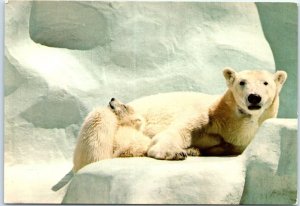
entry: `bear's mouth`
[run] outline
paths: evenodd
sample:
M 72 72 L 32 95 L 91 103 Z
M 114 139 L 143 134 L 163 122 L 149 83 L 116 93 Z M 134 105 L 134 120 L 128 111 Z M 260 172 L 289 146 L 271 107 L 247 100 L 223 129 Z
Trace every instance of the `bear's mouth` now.
M 248 109 L 251 110 L 257 110 L 261 109 L 261 106 L 259 105 L 252 105 L 248 106 Z

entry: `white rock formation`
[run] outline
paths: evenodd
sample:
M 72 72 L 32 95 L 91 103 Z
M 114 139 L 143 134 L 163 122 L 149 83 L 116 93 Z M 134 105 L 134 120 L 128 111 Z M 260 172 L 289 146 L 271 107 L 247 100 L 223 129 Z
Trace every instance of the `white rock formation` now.
M 73 179 L 69 187 L 63 203 L 96 203 L 119 204 L 194 204 L 198 203 L 213 204 L 235 204 L 239 202 L 239 198 L 242 194 L 242 190 L 244 183 L 243 158 L 224 158 L 214 157 L 208 158 L 190 157 L 184 161 L 166 161 L 147 158 L 129 158 L 106 160 L 90 165 L 81 170 Z
M 247 204 L 296 204 L 297 196 L 297 135 L 298 121 L 295 119 L 272 119 L 265 122 L 254 140 L 244 153 L 246 160 L 246 181 L 242 198 L 240 203 Z
M 235 157 L 190 157 L 183 161 L 166 161 L 147 158 L 129 158 L 106 160 L 91 164 L 85 167 L 74 176 L 62 203 L 119 204 L 295 204 L 297 196 L 297 126 L 297 121 L 292 119 L 272 119 L 267 121 L 259 131 L 254 140 L 242 155 Z
M 5 203 L 60 203 L 64 192 L 54 193 L 50 189 L 72 166 L 72 154 L 80 125 L 87 112 L 97 105 L 106 105 L 111 97 L 116 97 L 126 102 L 145 95 L 173 91 L 200 91 L 214 94 L 223 92 L 226 88 L 221 72 L 224 66 L 230 66 L 239 70 L 256 68 L 274 71 L 275 67 L 271 50 L 263 35 L 257 10 L 254 3 L 207 3 L 157 2 L 153 3 L 141 2 L 98 2 L 92 1 L 50 2 L 10 1 L 5 6 L 5 66 L 4 70 L 5 84 L 5 145 Z M 223 193 L 224 200 L 232 201 Z M 226 159 L 229 164 L 237 164 Z M 192 159 L 183 164 L 195 161 Z

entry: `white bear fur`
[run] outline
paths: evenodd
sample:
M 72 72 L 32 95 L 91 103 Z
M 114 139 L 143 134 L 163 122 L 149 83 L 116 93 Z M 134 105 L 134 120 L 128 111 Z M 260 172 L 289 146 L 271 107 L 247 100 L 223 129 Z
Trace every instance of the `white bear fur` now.
M 186 147 L 193 146 L 199 147 L 201 151 L 206 150 L 207 155 L 221 155 L 240 154 L 250 142 L 254 136 L 258 128 L 265 119 L 276 117 L 279 105 L 279 93 L 287 77 L 285 72 L 279 71 L 274 74 L 264 71 L 243 71 L 238 73 L 230 68 L 225 68 L 223 73 L 229 89 L 221 96 L 214 96 L 197 93 L 190 93 L 180 92 L 155 95 L 151 97 L 146 97 L 131 103 L 135 110 L 149 120 L 146 124 L 144 132 L 148 135 L 153 136 L 151 146 L 148 151 L 148 156 L 160 159 L 183 159 L 186 157 L 178 156 Z M 251 93 L 255 93 L 261 95 L 262 99 L 262 104 L 261 109 L 252 111 L 247 108 L 247 96 Z M 246 81 L 247 85 L 243 90 L 238 83 L 242 80 Z M 147 103 L 151 108 L 145 108 L 142 104 Z M 269 85 L 264 85 L 265 80 Z
M 142 131 L 148 137 L 152 138 L 147 155 L 154 158 L 161 159 L 184 159 L 187 153 L 185 149 L 192 147 L 200 148 L 201 154 L 203 150 L 205 155 L 232 155 L 240 154 L 251 141 L 262 122 L 266 119 L 276 117 L 279 105 L 279 93 L 287 77 L 285 72 L 279 71 L 274 74 L 264 71 L 248 71 L 236 72 L 230 68 L 225 68 L 223 72 L 226 82 L 228 86 L 228 90 L 222 95 L 211 95 L 194 92 L 178 92 L 159 94 L 145 97 L 132 101 L 128 105 L 133 107 L 136 113 L 142 116 L 145 121 L 145 125 Z M 93 139 L 81 153 L 90 153 L 85 155 L 87 159 L 96 161 L 107 158 L 113 157 L 113 148 L 115 133 L 118 123 L 116 119 L 105 111 L 100 109 L 91 113 L 84 122 L 79 137 L 84 140 Z M 246 97 L 251 93 L 259 94 L 261 97 L 261 108 L 257 110 L 252 110 L 248 109 L 249 104 Z M 74 155 L 74 166 L 82 159 Z M 242 88 L 239 81 L 245 81 L 247 85 Z M 101 119 L 96 121 L 89 118 L 94 116 Z M 268 81 L 268 85 L 263 84 Z M 100 125 L 95 124 L 97 121 Z
M 146 156 L 151 140 L 149 136 L 144 135 L 143 131 L 145 124 L 145 120 L 140 114 L 136 113 L 134 109 L 130 105 L 126 105 L 119 101 L 114 98 L 109 102 L 110 108 L 115 114 L 118 120 L 118 126 L 114 137 L 113 150 L 113 157 L 139 157 Z M 191 147 L 184 150 L 188 155 L 195 156 L 200 156 L 200 151 L 196 148 Z
M 145 124 L 145 120 L 141 115 L 137 114 L 131 106 L 123 104 L 122 102 L 113 98 L 109 104 L 111 110 L 116 116 L 118 120 L 118 126 L 114 137 L 113 144 L 113 157 L 133 157 L 146 156 L 148 148 L 150 144 L 151 139 L 142 132 Z
M 113 154 L 113 138 L 115 134 L 118 124 L 117 119 L 115 115 L 111 110 L 106 107 L 98 107 L 90 112 L 85 119 L 82 125 L 79 133 L 78 138 L 73 157 L 73 171 L 76 172 L 81 168 L 86 165 L 90 163 L 98 161 L 104 159 L 111 158 Z
M 110 102 L 108 107 L 99 107 L 90 112 L 82 124 L 74 154 L 73 161 L 73 172 L 76 172 L 86 165 L 100 160 L 115 157 L 122 157 L 145 156 L 151 140 L 148 136 L 144 135 L 142 131 L 144 127 L 145 121 L 143 117 L 135 112 L 132 107 L 124 104 L 117 100 L 115 100 Z

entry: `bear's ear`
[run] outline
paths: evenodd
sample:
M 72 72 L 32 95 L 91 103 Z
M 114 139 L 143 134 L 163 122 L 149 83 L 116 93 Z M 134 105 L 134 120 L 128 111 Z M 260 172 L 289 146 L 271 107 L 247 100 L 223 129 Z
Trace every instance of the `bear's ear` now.
M 138 130 L 142 130 L 143 128 L 143 124 L 144 122 L 142 117 L 141 116 L 137 116 L 131 121 L 133 121 L 136 129 Z
M 277 86 L 277 88 L 278 94 L 281 90 L 281 89 L 287 78 L 287 73 L 284 71 L 277 71 L 274 75 L 274 80 Z
M 236 73 L 233 69 L 229 67 L 225 67 L 223 70 L 223 74 L 226 80 L 227 86 L 231 86 L 233 83 L 236 77 Z

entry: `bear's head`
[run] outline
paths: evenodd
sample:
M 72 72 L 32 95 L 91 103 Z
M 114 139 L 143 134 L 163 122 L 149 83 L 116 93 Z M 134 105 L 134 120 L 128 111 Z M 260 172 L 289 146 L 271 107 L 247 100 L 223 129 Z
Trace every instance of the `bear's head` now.
M 224 68 L 223 73 L 225 78 L 229 89 L 232 93 L 235 101 L 238 107 L 244 111 L 249 114 L 257 114 L 261 113 L 271 106 L 273 102 L 280 92 L 283 85 L 287 78 L 287 73 L 283 71 L 278 71 L 274 74 L 266 71 L 258 70 L 249 70 L 238 72 L 235 71 L 231 68 Z
M 108 105 L 111 110 L 116 116 L 117 117 L 119 126 L 127 126 L 132 127 L 138 130 L 142 130 L 144 125 L 144 120 L 142 116 L 137 114 L 136 113 L 133 108 L 129 105 L 124 104 L 120 101 L 114 98 L 112 98 Z

